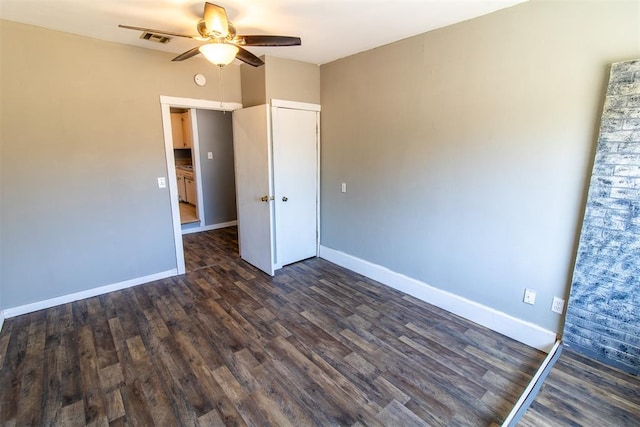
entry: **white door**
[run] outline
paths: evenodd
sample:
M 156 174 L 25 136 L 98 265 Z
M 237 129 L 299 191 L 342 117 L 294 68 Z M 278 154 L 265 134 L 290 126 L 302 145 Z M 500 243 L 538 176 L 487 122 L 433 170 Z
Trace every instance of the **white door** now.
M 317 194 L 318 182 L 317 111 L 311 111 L 272 107 L 274 188 L 276 223 L 276 258 L 278 266 L 282 266 L 318 255 L 317 254 Z
M 239 244 L 241 258 L 270 275 L 274 275 L 273 244 L 273 212 L 271 168 L 270 131 L 269 111 L 266 105 L 262 105 L 234 111 L 232 115 L 234 147 L 238 220 Z

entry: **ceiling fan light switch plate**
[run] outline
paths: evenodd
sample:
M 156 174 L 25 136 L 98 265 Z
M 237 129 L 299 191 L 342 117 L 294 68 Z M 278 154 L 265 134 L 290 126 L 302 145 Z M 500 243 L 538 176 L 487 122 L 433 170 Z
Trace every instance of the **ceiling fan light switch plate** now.
M 206 79 L 204 75 L 199 73 L 194 76 L 194 80 L 197 85 L 200 86 L 204 86 L 206 83 Z

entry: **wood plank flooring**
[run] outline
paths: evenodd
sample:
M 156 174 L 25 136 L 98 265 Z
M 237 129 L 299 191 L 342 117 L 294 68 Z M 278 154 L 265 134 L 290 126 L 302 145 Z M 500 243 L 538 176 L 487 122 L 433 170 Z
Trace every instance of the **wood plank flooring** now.
M 215 231 L 187 234 L 183 235 L 183 243 L 185 259 L 185 267 L 187 272 L 192 272 L 198 269 L 216 265 L 224 262 L 230 258 L 238 259 L 238 250 L 237 227 L 227 227 Z
M 498 424 L 504 419 L 544 357 L 542 353 L 465 320 L 320 259 L 312 259 L 283 268 L 273 279 L 238 259 L 236 228 L 212 231 L 193 239 L 216 253 L 187 255 L 195 269 L 187 274 L 5 320 L 0 339 L 0 425 L 146 425 L 365 426 L 408 426 L 427 425 L 478 426 Z
M 565 349 L 551 371 L 533 403 L 521 419 L 519 425 L 524 427 L 545 426 L 640 426 L 640 378 L 615 369 L 571 351 Z

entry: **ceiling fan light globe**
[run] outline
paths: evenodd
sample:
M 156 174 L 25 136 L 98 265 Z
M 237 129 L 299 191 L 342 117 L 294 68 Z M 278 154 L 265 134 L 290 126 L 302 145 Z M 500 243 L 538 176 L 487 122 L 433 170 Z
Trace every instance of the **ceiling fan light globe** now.
M 231 63 L 234 59 L 239 49 L 235 45 L 223 43 L 210 43 L 200 47 L 199 51 L 204 55 L 207 60 L 216 65 L 223 66 Z

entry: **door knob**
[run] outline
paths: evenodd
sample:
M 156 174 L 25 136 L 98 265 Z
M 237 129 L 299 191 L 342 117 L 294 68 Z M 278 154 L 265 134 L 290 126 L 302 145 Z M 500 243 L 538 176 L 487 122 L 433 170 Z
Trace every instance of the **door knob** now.
M 282 201 L 284 202 L 288 201 L 288 199 L 285 195 L 283 198 L 282 196 Z

